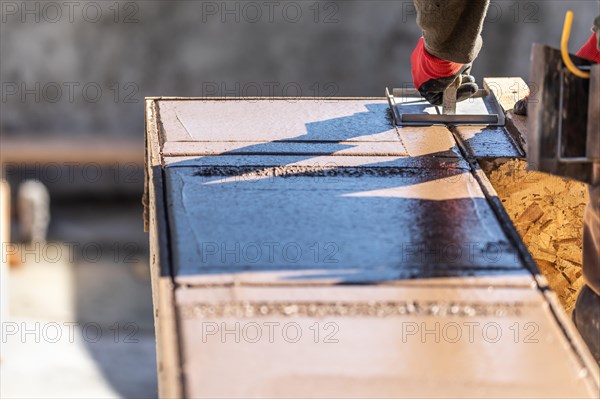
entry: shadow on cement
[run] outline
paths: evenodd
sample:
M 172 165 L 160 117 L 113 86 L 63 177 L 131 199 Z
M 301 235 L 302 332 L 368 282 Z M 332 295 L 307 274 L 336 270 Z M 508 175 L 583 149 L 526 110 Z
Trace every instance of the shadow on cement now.
M 412 157 L 389 157 L 389 161 L 373 162 L 369 156 L 355 157 L 361 160 L 359 166 L 300 167 L 294 164 L 314 159 L 317 166 L 320 156 L 297 154 L 278 156 L 265 150 L 270 143 L 259 143 L 215 156 L 206 156 L 170 164 L 165 170 L 167 213 L 171 242 L 171 258 L 173 274 L 179 277 L 234 273 L 277 272 L 280 280 L 333 279 L 342 284 L 359 284 L 418 278 L 521 274 L 529 273 L 522 263 L 517 250 L 507 236 L 466 163 L 455 148 L 452 157 L 447 151 Z M 366 104 L 367 112 L 306 124 L 307 134 L 278 142 L 311 142 L 336 128 L 338 141 L 382 133 L 393 129 L 386 104 Z M 361 143 L 327 141 L 332 147 L 330 155 Z

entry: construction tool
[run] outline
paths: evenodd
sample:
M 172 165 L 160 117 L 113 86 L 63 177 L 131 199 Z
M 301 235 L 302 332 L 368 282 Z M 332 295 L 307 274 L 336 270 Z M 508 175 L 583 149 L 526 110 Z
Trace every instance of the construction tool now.
M 455 115 L 456 113 L 457 96 L 458 90 L 462 82 L 462 75 L 459 74 L 452 84 L 444 91 L 443 98 L 443 106 L 442 110 L 443 114 L 448 115 Z
M 600 184 L 600 67 L 585 59 L 573 56 L 568 53 L 568 44 L 573 16 L 570 10 L 566 16 L 560 50 L 539 44 L 534 44 L 532 48 L 532 59 L 530 75 L 531 94 L 528 103 L 528 169 L 544 172 L 592 184 Z
M 443 103 L 441 107 L 432 105 L 422 97 L 418 91 L 412 88 L 394 88 L 391 92 L 386 87 L 386 94 L 390 107 L 395 125 L 400 126 L 459 125 L 473 125 L 504 126 L 505 122 L 504 113 L 493 92 L 488 88 L 481 89 L 470 98 L 461 102 L 457 102 L 457 90 L 461 83 L 461 75 L 445 90 L 443 97 Z

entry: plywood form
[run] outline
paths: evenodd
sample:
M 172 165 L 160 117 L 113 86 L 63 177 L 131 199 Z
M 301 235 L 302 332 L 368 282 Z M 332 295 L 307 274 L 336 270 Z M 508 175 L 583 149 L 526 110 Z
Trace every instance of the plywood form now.
M 491 168 L 488 174 L 515 226 L 532 254 L 537 264 L 558 296 L 562 305 L 569 312 L 573 309 L 579 289 L 585 284 L 582 272 L 582 224 L 584 210 L 589 200 L 586 184 L 541 173 L 527 171 L 525 162 L 516 160 Z

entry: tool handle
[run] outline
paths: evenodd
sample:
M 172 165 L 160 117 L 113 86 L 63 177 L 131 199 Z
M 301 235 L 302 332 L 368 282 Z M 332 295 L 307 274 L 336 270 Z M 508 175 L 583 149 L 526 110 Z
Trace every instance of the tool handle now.
M 456 114 L 457 93 L 458 89 L 462 83 L 462 76 L 463 75 L 459 74 L 451 85 L 444 91 L 443 98 L 443 103 L 442 107 L 443 107 L 442 113 L 448 115 L 452 115 Z

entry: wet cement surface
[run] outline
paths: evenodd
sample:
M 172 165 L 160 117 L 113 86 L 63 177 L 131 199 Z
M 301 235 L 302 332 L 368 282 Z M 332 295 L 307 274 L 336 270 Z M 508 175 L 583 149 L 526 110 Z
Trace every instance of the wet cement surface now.
M 582 376 L 575 356 L 568 350 L 543 296 L 537 290 L 508 288 L 491 290 L 487 287 L 431 288 L 397 286 L 366 285 L 362 286 L 294 287 L 250 287 L 183 290 L 179 292 L 181 331 L 184 344 L 186 388 L 190 397 L 446 397 L 593 397 L 594 392 Z M 224 374 L 236 380 L 234 384 L 226 384 Z M 512 332 L 516 325 L 521 329 L 517 338 Z
M 331 141 L 336 142 L 345 140 L 368 141 L 399 141 L 398 136 L 389 121 L 387 100 L 334 100 L 313 99 L 301 100 L 266 100 L 216 101 L 162 101 L 159 106 L 161 118 L 164 128 L 166 142 L 181 141 L 258 141 L 267 142 L 279 140 L 320 141 Z
M 369 175 L 341 176 L 295 175 L 274 177 L 198 176 L 194 168 L 168 168 L 167 173 L 167 187 L 174 252 L 174 264 L 178 281 L 185 282 L 185 277 L 206 274 L 227 274 L 243 271 L 276 271 L 288 273 L 300 270 L 314 270 L 314 279 L 334 278 L 342 282 L 367 282 L 417 277 L 458 275 L 500 270 L 512 273 L 520 268 L 517 254 L 509 243 L 481 191 L 468 172 L 449 176 L 441 171 L 402 171 L 386 176 Z M 274 282 L 272 276 L 264 282 Z
M 177 347 L 161 348 L 182 354 L 180 387 L 188 397 L 479 397 L 582 396 L 597 397 L 598 388 L 590 369 L 581 366 L 580 342 L 565 334 L 548 294 L 539 290 L 495 210 L 491 208 L 483 175 L 476 179 L 468 159 L 482 153 L 493 156 L 495 133 L 474 131 L 458 146 L 461 134 L 440 126 L 398 129 L 391 125 L 385 100 L 363 99 L 326 102 L 271 100 L 257 101 L 159 100 L 163 131 L 162 168 L 168 226 L 171 271 L 174 279 Z
M 365 99 L 324 102 L 303 100 L 292 103 L 284 100 L 250 101 L 162 101 L 159 106 L 165 137 L 163 152 L 168 166 L 165 170 L 167 201 L 173 249 L 173 267 L 177 282 L 202 282 L 202 275 L 230 279 L 239 272 L 264 274 L 265 283 L 284 280 L 301 270 L 304 280 L 321 280 L 356 283 L 414 278 L 525 272 L 516 250 L 510 243 L 457 147 L 451 132 L 444 127 L 396 128 L 392 125 L 386 101 Z

